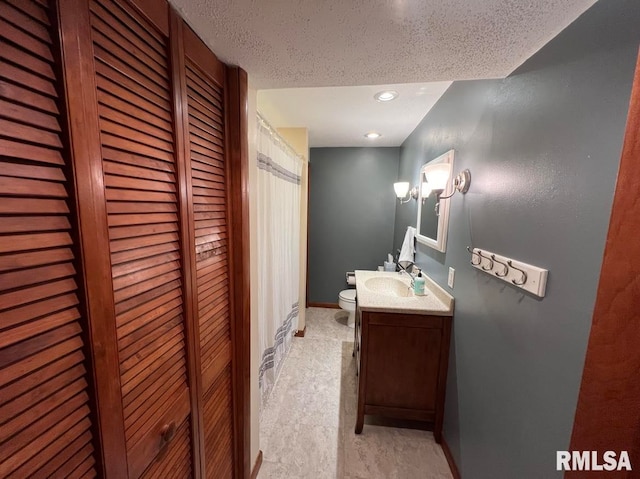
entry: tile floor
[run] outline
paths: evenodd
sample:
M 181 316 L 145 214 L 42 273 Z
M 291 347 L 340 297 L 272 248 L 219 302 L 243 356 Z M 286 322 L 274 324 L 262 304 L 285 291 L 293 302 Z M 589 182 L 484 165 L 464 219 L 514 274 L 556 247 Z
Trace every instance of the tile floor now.
M 420 430 L 379 426 L 366 419 L 363 434 L 354 434 L 356 411 L 356 388 L 355 361 L 352 357 L 353 329 L 346 327 L 346 312 L 334 309 L 308 308 L 306 315 L 307 330 L 304 338 L 294 338 L 289 355 L 285 360 L 281 373 L 262 415 L 260 423 L 260 447 L 263 452 L 263 460 L 258 479 L 448 479 L 452 477 L 441 447 L 435 443 L 432 433 Z

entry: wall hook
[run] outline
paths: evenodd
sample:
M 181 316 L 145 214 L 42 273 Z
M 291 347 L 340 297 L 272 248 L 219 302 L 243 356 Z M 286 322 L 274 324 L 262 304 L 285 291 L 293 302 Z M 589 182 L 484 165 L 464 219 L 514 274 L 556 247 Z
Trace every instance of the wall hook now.
M 473 265 L 479 265 L 482 261 L 482 257 L 479 255 L 468 246 L 466 248 L 469 253 L 471 253 L 472 257 L 471 261 L 469 262 Z M 477 263 L 473 261 L 473 255 L 478 256 L 478 261 Z
M 548 270 L 519 261 L 515 262 L 515 260 L 493 252 L 476 248 L 467 247 L 467 250 L 479 258 L 479 263 L 472 255 L 471 264 L 473 267 L 501 280 L 535 295 L 539 297 L 545 297 Z M 514 267 L 514 262 L 519 266 Z
M 504 271 L 502 274 L 497 272 L 496 270 L 495 275 L 499 277 L 503 277 L 507 276 L 509 270 L 509 266 L 507 264 L 496 259 L 495 254 L 491 254 L 491 256 L 492 260 L 504 266 Z
M 477 253 L 480 257 L 485 259 L 489 261 L 489 265 L 488 267 L 482 266 L 480 267 L 485 271 L 489 271 L 493 269 L 494 264 L 493 260 L 489 257 L 482 254 L 482 251 L 478 249 L 478 253 Z
M 524 285 L 527 281 L 527 273 L 524 271 L 516 267 L 512 264 L 511 260 L 508 260 L 507 263 L 509 268 L 511 268 L 521 272 L 522 273 L 522 277 L 520 281 L 519 282 L 514 279 L 511 280 L 514 285 L 518 285 L 519 286 Z

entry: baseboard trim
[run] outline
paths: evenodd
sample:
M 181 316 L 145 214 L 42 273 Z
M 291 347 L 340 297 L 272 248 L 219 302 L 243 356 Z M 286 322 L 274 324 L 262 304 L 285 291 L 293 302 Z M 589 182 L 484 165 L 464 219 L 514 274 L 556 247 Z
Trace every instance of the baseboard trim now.
M 340 309 L 340 306 L 336 303 L 325 303 L 315 302 L 311 302 L 307 304 L 310 307 L 330 308 L 335 309 Z
M 449 447 L 443 435 L 441 441 L 441 446 L 443 450 L 446 459 L 454 479 L 461 479 L 459 471 L 452 455 Z
M 301 330 L 297 330 L 294 334 L 295 337 L 304 337 L 306 332 L 306 324 L 305 327 Z
M 256 479 L 258 475 L 262 463 L 263 457 L 263 453 L 260 449 L 252 470 L 250 478 L 252 479 Z

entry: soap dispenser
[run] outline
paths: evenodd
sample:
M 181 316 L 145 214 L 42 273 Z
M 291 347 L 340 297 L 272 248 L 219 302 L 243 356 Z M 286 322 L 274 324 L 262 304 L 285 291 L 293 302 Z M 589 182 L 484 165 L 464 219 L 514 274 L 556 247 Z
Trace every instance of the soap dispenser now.
M 414 279 L 414 294 L 417 295 L 424 295 L 425 293 L 425 279 L 422 275 L 422 273 L 420 270 L 418 274 Z

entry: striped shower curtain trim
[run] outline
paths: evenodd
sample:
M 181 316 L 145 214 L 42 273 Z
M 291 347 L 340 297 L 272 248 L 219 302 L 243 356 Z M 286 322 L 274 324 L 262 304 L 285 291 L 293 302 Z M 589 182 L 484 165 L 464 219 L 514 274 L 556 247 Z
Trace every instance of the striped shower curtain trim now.
M 301 181 L 301 177 L 274 162 L 270 157 L 262 153 L 258 152 L 258 168 L 266 171 L 279 178 L 294 184 L 300 185 Z
M 281 326 L 277 329 L 273 346 L 268 348 L 263 352 L 261 364 L 259 370 L 259 386 L 262 388 L 263 377 L 265 372 L 275 366 L 275 358 L 279 348 L 285 344 L 287 339 L 290 338 L 292 329 L 293 321 L 298 315 L 298 301 L 292 305 L 292 309 Z

